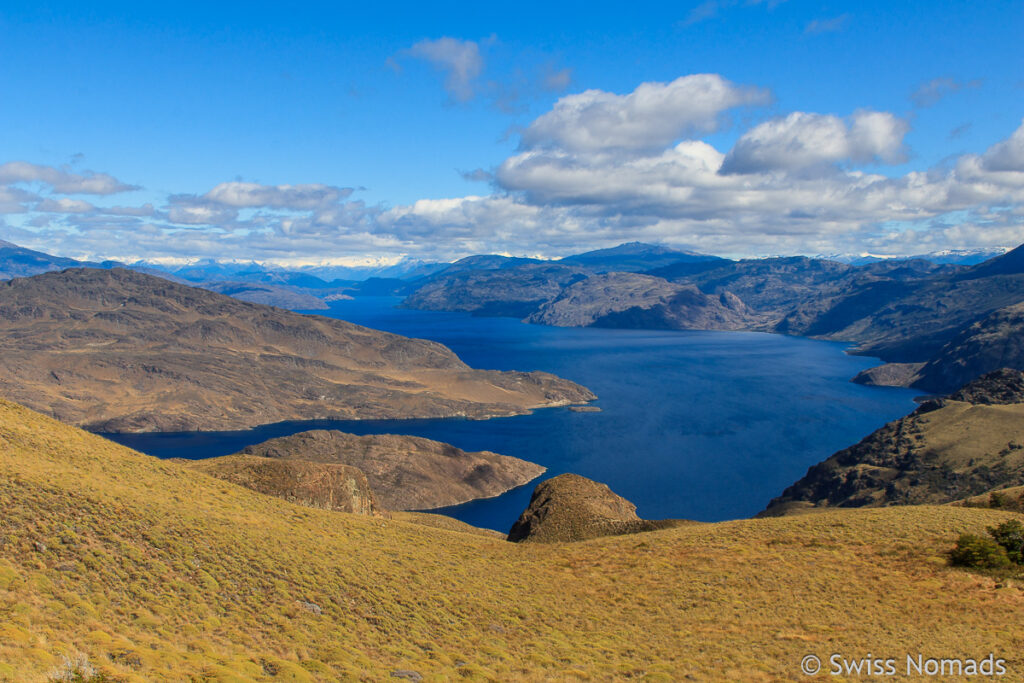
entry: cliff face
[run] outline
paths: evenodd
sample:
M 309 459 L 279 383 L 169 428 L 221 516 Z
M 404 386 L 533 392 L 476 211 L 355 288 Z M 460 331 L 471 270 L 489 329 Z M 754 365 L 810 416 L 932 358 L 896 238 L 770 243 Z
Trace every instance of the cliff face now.
M 684 520 L 643 520 L 636 515 L 636 505 L 613 493 L 607 485 L 573 474 L 563 474 L 540 483 L 532 495 L 530 504 L 510 530 L 507 540 L 515 542 L 571 542 L 600 537 L 670 528 L 686 524 Z
M 549 374 L 472 370 L 441 344 L 380 332 L 338 320 L 296 314 L 125 270 L 76 269 L 0 283 L 0 394 L 66 421 L 98 431 L 151 431 L 239 429 L 283 420 L 389 418 L 514 415 L 545 406 L 584 402 L 594 397 L 587 389 Z
M 355 468 L 362 472 L 384 508 L 391 510 L 419 510 L 443 507 L 494 496 L 534 479 L 545 471 L 544 467 L 516 458 L 486 451 L 466 452 L 451 445 L 419 437 L 396 435 L 371 435 L 359 436 L 338 431 L 312 430 L 246 447 L 239 455 L 290 462 L 339 463 Z
M 872 507 L 892 505 L 945 503 L 1024 483 L 1024 372 L 1003 370 L 981 377 L 947 398 L 927 402 L 908 416 L 883 426 L 857 444 L 841 451 L 809 469 L 806 475 L 772 501 L 762 515 L 771 516 L 825 507 Z
M 381 509 L 364 473 L 356 468 L 341 464 L 318 463 L 295 460 L 286 461 L 255 457 L 234 455 L 205 460 L 188 462 L 188 466 L 223 480 L 266 494 L 311 507 L 365 515 L 381 515 Z

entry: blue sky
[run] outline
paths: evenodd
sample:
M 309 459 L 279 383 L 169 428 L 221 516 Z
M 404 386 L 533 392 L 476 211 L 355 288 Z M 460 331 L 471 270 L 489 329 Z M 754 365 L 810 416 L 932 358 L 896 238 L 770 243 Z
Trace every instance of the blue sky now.
M 363 7 L 213 3 L 4 3 L 0 18 L 0 238 L 54 253 L 89 257 L 242 258 L 296 263 L 401 257 L 450 258 L 483 251 L 552 256 L 638 239 L 730 255 L 845 252 L 916 253 L 948 248 L 1012 246 L 1024 241 L 1024 13 L 1019 2 L 835 2 L 716 0 L 655 6 L 589 3 L 517 3 L 514 8 L 433 3 Z

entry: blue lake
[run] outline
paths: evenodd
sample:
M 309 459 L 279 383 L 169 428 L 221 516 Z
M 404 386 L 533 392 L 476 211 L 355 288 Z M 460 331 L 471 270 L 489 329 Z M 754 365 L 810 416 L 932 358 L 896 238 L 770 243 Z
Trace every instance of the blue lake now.
M 751 516 L 823 458 L 854 443 L 884 423 L 910 412 L 916 391 L 850 384 L 849 378 L 877 361 L 845 354 L 841 344 L 757 333 L 614 330 L 533 326 L 508 318 L 479 318 L 460 313 L 412 311 L 393 308 L 401 299 L 375 297 L 337 302 L 324 314 L 383 330 L 442 342 L 473 367 L 492 369 L 544 370 L 583 384 L 596 393 L 601 413 L 577 413 L 564 408 L 545 409 L 526 416 L 479 421 L 462 419 L 288 422 L 237 432 L 122 434 L 104 436 L 158 457 L 204 458 L 232 453 L 249 444 L 311 428 L 331 428 L 356 433 L 405 433 L 449 442 L 465 450 L 489 450 L 534 461 L 549 468 L 544 477 L 570 471 L 607 483 L 615 492 L 636 503 L 641 517 L 713 521 Z M 507 531 L 528 502 L 534 482 L 495 498 L 438 510 L 474 525 Z

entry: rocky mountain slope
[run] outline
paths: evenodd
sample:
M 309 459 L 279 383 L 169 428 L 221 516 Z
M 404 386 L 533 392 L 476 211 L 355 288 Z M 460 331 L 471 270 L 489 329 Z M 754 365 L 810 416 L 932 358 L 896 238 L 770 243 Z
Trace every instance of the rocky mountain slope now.
M 1024 369 L 1024 301 L 998 310 L 966 328 L 947 344 L 920 369 L 908 385 L 937 393 L 966 382 L 996 367 L 1007 367 Z
M 235 456 L 226 456 L 228 463 L 234 458 L 244 457 L 275 461 L 342 464 L 364 473 L 370 487 L 387 510 L 422 510 L 447 506 L 498 495 L 540 476 L 546 468 L 523 460 L 486 451 L 469 453 L 445 443 L 419 437 L 383 434 L 359 436 L 334 430 L 311 430 L 249 446 Z M 200 467 L 214 467 L 225 457 L 201 461 Z
M 537 309 L 541 304 L 554 298 L 564 287 L 586 278 L 589 273 L 582 268 L 551 263 L 529 263 L 521 265 L 495 268 L 447 271 L 440 272 L 404 300 L 402 307 L 424 310 L 468 311 L 478 315 L 525 317 Z
M 510 530 L 508 540 L 514 542 L 536 542 L 543 543 L 572 542 L 601 537 L 643 532 L 671 528 L 689 523 L 684 520 L 643 520 L 637 516 L 634 504 L 612 492 L 607 485 L 573 474 L 562 474 L 541 483 L 535 488 L 528 506 Z
M 100 264 L 88 264 L 69 258 L 59 257 L 22 247 L 12 243 L 0 240 L 0 281 L 18 277 L 27 277 L 55 270 L 89 265 L 97 266 Z
M 129 449 L 0 400 L 0 678 L 14 683 L 45 681 L 65 658 L 112 680 L 134 683 L 189 680 L 278 681 L 390 680 L 398 675 L 426 680 L 791 680 L 805 654 L 876 652 L 881 642 L 893 653 L 916 652 L 982 657 L 994 650 L 1007 659 L 1009 672 L 1024 670 L 1017 634 L 1024 632 L 1024 593 L 991 577 L 947 568 L 944 555 L 960 532 L 978 532 L 1014 516 L 1000 511 L 957 507 L 916 507 L 833 511 L 787 518 L 705 524 L 565 544 L 513 543 L 482 535 L 295 505 Z
M 222 480 L 265 494 L 310 507 L 356 514 L 380 515 L 382 510 L 365 474 L 357 468 L 337 463 L 321 463 L 298 460 L 285 460 L 239 455 L 233 455 L 194 461 L 182 461 L 188 466 Z
M 756 318 L 738 298 L 726 292 L 719 295 L 705 295 L 693 285 L 680 285 L 647 275 L 627 273 L 611 273 L 590 277 L 564 288 L 554 300 L 541 305 L 536 312 L 526 318 L 526 322 L 558 326 L 670 329 L 742 329 L 751 325 Z
M 913 504 L 939 504 L 986 493 L 993 490 L 1024 484 L 1024 372 L 1006 369 L 988 374 L 969 383 L 947 398 L 928 401 L 908 416 L 883 426 L 852 447 L 842 450 L 809 469 L 807 474 L 772 501 L 762 515 L 776 515 L 827 507 L 865 507 Z
M 201 430 L 243 428 L 285 420 L 332 418 L 344 419 L 514 415 L 545 406 L 584 402 L 594 397 L 587 389 L 545 373 L 473 371 L 441 344 L 375 331 L 334 319 L 305 316 L 232 298 L 126 270 L 73 269 L 0 283 L 0 394 L 72 423 L 98 431 Z

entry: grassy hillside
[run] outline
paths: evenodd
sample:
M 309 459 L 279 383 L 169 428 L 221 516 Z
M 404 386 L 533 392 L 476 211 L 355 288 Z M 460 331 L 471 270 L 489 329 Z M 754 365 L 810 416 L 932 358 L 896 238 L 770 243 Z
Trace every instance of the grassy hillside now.
M 409 523 L 301 507 L 217 480 L 176 463 L 153 459 L 0 400 L 0 681 L 43 681 L 64 656 L 83 656 L 116 681 L 188 680 L 381 680 L 400 670 L 418 671 L 427 680 L 558 680 L 601 679 L 794 680 L 804 654 L 924 653 L 930 656 L 1004 656 L 1012 673 L 1024 672 L 1024 589 L 946 566 L 943 554 L 961 531 L 981 532 L 1013 513 L 946 506 L 837 511 L 799 517 L 705 524 L 564 545 L 512 544 L 490 537 Z

